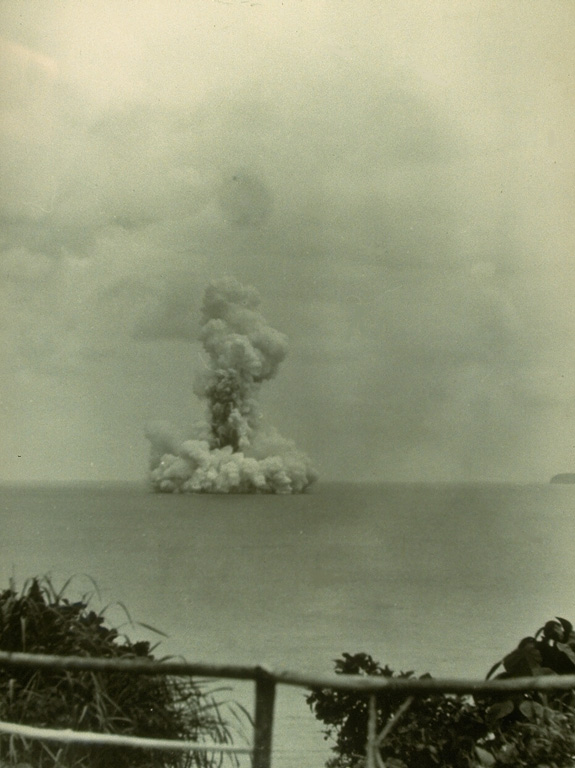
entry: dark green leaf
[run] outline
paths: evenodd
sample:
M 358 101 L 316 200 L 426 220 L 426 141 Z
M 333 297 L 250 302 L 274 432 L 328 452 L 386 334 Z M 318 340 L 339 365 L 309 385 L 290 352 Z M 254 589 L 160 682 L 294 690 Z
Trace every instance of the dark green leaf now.
M 516 677 L 530 676 L 536 673 L 541 666 L 542 660 L 541 654 L 538 648 L 537 641 L 533 638 L 525 638 L 514 651 L 504 657 L 503 662 L 504 667 L 509 676 Z
M 544 711 L 544 707 L 540 704 L 534 701 L 527 700 L 522 702 L 519 706 L 519 709 L 525 717 L 531 721 L 534 721 L 541 717 Z
M 492 725 L 497 721 L 506 717 L 514 711 L 515 706 L 512 700 L 509 699 L 502 702 L 498 702 L 487 708 L 486 717 L 489 724 Z
M 475 749 L 475 753 L 480 765 L 483 766 L 491 766 L 495 765 L 495 759 L 491 753 L 484 749 L 476 745 Z

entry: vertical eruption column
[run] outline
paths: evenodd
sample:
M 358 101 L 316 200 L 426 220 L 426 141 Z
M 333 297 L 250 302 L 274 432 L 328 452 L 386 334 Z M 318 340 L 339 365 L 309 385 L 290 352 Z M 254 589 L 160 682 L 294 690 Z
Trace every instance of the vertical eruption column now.
M 256 308 L 259 304 L 259 297 L 255 289 L 244 287 L 232 279 L 224 279 L 210 285 L 206 291 L 202 308 L 202 328 L 200 337 L 211 364 L 208 371 L 204 371 L 198 378 L 195 389 L 197 396 L 207 399 L 210 425 L 214 448 L 232 447 L 232 451 L 247 450 L 259 421 L 257 396 L 261 383 L 274 377 L 287 352 L 287 337 L 268 325 Z
M 202 307 L 202 324 L 199 338 L 208 356 L 208 365 L 198 375 L 194 384 L 194 393 L 206 402 L 208 423 L 202 439 L 179 440 L 170 436 L 170 428 L 163 424 L 149 425 L 147 432 L 152 445 L 151 474 L 152 485 L 156 490 L 170 492 L 248 492 L 291 493 L 304 491 L 317 477 L 305 454 L 297 450 L 293 442 L 283 439 L 273 430 L 262 430 L 257 396 L 262 383 L 273 378 L 287 353 L 287 338 L 269 325 L 257 310 L 260 301 L 256 289 L 243 286 L 234 279 L 228 278 L 210 284 L 206 290 Z M 169 446 L 169 453 L 162 452 L 163 446 Z
M 215 381 L 208 386 L 205 393 L 208 404 L 210 421 L 211 443 L 212 448 L 223 448 L 230 445 L 233 452 L 239 452 L 243 447 L 247 447 L 248 419 L 249 414 L 242 415 L 241 410 L 243 400 L 241 392 L 241 388 L 237 373 L 233 371 L 220 370 L 215 373 Z

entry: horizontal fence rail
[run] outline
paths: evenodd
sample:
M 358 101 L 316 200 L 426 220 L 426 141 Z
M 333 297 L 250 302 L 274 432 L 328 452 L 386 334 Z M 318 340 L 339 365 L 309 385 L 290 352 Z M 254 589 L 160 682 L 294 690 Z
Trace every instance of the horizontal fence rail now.
M 136 659 L 111 659 L 0 652 L 0 666 L 32 667 L 42 669 L 79 671 L 124 672 L 136 674 L 178 676 L 196 676 L 258 681 L 264 679 L 275 683 L 313 689 L 351 690 L 368 693 L 381 691 L 402 692 L 407 695 L 424 696 L 446 693 L 456 694 L 567 690 L 575 688 L 575 675 L 549 675 L 485 680 L 450 678 L 391 678 L 370 676 L 303 673 L 295 671 L 280 671 L 264 666 L 221 665 L 212 663 L 175 661 L 152 661 Z
M 37 668 L 44 669 L 78 671 L 102 671 L 152 675 L 218 677 L 241 680 L 255 680 L 261 670 L 265 675 L 265 668 L 234 665 L 221 665 L 200 662 L 194 663 L 173 660 L 159 661 L 136 657 L 130 658 L 102 658 L 32 654 L 0 651 L 0 665 Z
M 199 662 L 191 663 L 173 660 L 159 661 L 136 658 L 131 659 L 70 657 L 0 651 L 0 666 L 72 671 L 119 672 L 138 675 L 190 676 L 254 681 L 255 685 L 254 741 L 252 747 L 235 747 L 227 745 L 164 740 L 135 737 L 38 728 L 10 723 L 0 723 L 0 731 L 30 738 L 68 742 L 98 743 L 173 751 L 193 751 L 253 754 L 253 768 L 270 768 L 275 695 L 277 684 L 295 686 L 313 690 L 333 689 L 360 692 L 371 698 L 370 706 L 374 706 L 373 694 L 384 692 L 404 694 L 408 698 L 447 694 L 482 694 L 515 693 L 531 691 L 563 691 L 575 689 L 575 675 L 559 675 L 485 680 L 420 678 L 394 678 L 353 675 L 321 675 L 291 671 L 277 671 L 264 666 L 225 665 Z M 376 735 L 371 734 L 369 739 L 374 740 Z
M 212 743 L 202 744 L 182 740 L 156 739 L 133 736 L 125 736 L 114 734 L 75 731 L 71 729 L 53 729 L 36 727 L 0 721 L 0 733 L 12 734 L 26 738 L 67 743 L 98 744 L 108 746 L 152 749 L 152 750 L 188 752 L 192 751 L 229 753 L 234 754 L 251 754 L 253 750 L 252 746 L 242 747 Z

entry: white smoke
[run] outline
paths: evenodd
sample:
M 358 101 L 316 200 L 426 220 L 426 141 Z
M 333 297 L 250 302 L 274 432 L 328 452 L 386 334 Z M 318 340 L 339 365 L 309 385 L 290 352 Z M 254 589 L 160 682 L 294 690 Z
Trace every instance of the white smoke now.
M 257 309 L 260 300 L 256 289 L 242 285 L 233 278 L 225 278 L 208 285 L 204 296 L 200 337 L 209 359 L 206 369 L 199 373 L 194 384 L 194 394 L 206 401 L 208 422 L 197 427 L 193 436 L 186 440 L 176 429 L 163 422 L 151 422 L 146 429 L 146 435 L 151 443 L 150 478 L 153 489 L 162 492 L 187 493 L 213 492 L 220 493 L 301 493 L 318 478 L 306 455 L 297 449 L 294 443 L 281 437 L 277 432 L 262 427 L 257 395 L 263 382 L 274 377 L 287 352 L 287 337 L 268 325 Z

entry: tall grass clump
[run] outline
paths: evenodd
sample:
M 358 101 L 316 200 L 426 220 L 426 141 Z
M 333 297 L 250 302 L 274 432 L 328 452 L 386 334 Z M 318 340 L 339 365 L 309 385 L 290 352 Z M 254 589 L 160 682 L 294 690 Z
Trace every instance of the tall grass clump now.
M 160 675 L 135 675 L 122 672 L 106 672 L 47 670 L 0 666 L 0 720 L 33 726 L 165 739 L 182 739 L 201 742 L 231 743 L 232 731 L 225 721 L 214 691 L 189 678 L 177 678 Z M 27 581 L 18 593 L 13 583 L 0 594 L 0 649 L 4 651 L 116 659 L 154 659 L 149 641 L 132 642 L 115 628 L 106 624 L 104 610 L 97 612 L 90 607 L 91 595 L 72 602 L 65 595 L 69 582 L 60 590 L 56 590 L 50 579 L 45 576 Z M 221 763 L 221 756 L 209 753 L 172 753 L 113 746 L 77 744 L 61 745 L 2 734 L 0 738 L 0 766 L 28 763 L 35 768 L 208 768 Z

